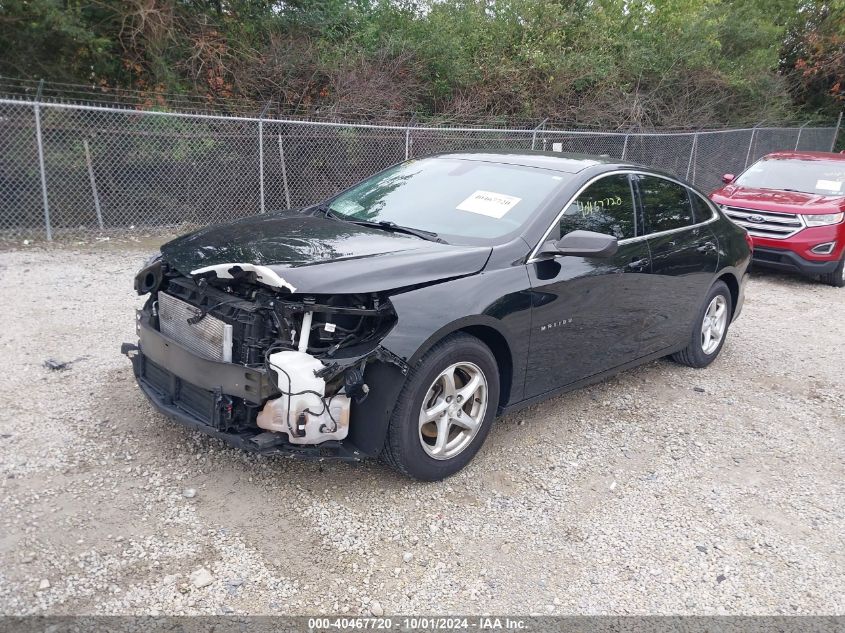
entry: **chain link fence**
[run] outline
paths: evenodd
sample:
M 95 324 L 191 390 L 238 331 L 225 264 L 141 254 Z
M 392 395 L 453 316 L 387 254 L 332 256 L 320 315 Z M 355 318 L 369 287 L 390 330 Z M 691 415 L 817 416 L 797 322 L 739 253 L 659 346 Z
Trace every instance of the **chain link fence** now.
M 832 150 L 839 126 L 774 128 L 770 127 L 696 132 L 636 133 L 546 129 L 500 129 L 352 124 L 147 111 L 87 105 L 0 99 L 0 235 L 7 237 L 51 238 L 68 234 L 176 228 L 220 222 L 258 213 L 301 207 L 323 199 L 373 173 L 405 159 L 440 152 L 467 150 L 538 150 L 594 154 L 661 168 L 686 178 L 706 191 L 718 185 L 722 172 L 737 173 L 764 154 L 777 150 Z

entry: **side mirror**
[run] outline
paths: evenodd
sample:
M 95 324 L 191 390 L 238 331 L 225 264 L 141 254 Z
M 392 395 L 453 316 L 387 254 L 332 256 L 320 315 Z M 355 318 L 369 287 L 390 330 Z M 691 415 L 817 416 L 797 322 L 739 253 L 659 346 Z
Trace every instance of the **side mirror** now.
M 560 240 L 546 242 L 540 250 L 538 254 L 556 256 L 558 255 L 569 256 L 594 257 L 598 258 L 612 256 L 618 251 L 618 241 L 616 237 L 589 231 L 577 230 L 564 235 Z
M 723 183 L 728 184 L 732 183 L 735 179 L 737 177 L 733 174 L 728 173 L 723 175 L 722 178 Z

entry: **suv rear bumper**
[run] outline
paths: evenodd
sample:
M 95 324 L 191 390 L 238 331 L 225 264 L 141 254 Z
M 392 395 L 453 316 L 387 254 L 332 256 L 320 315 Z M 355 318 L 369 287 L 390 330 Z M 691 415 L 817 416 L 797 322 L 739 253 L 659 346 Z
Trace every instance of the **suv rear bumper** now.
M 800 273 L 810 276 L 828 273 L 832 273 L 838 265 L 839 260 L 821 261 L 810 261 L 791 250 L 759 246 L 755 245 L 753 252 L 753 263 L 758 265 L 781 270 Z

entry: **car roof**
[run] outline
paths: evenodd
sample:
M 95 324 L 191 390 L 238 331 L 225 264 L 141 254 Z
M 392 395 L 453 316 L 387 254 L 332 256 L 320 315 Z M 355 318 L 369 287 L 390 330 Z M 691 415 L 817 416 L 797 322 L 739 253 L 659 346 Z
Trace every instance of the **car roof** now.
M 764 160 L 782 160 L 786 159 L 811 161 L 824 160 L 845 161 L 845 154 L 841 153 L 814 151 L 781 151 L 768 154 L 763 157 Z
M 623 163 L 609 157 L 575 153 L 531 151 L 510 152 L 506 151 L 496 152 L 468 152 L 439 153 L 431 157 L 436 158 L 446 158 L 540 168 L 567 173 L 574 174 L 589 168 L 601 165 L 624 167 L 637 167 L 630 163 Z

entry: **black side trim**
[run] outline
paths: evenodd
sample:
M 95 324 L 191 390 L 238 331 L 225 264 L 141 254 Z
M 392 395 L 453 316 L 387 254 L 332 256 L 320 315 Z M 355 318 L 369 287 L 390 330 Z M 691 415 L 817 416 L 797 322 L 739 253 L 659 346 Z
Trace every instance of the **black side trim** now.
M 529 406 L 589 385 L 600 382 L 607 378 L 626 370 L 672 354 L 681 350 L 684 346 L 679 347 L 674 346 L 628 362 L 611 369 L 585 378 L 516 403 L 507 405 L 499 408 L 499 415 L 506 415 L 523 409 Z

